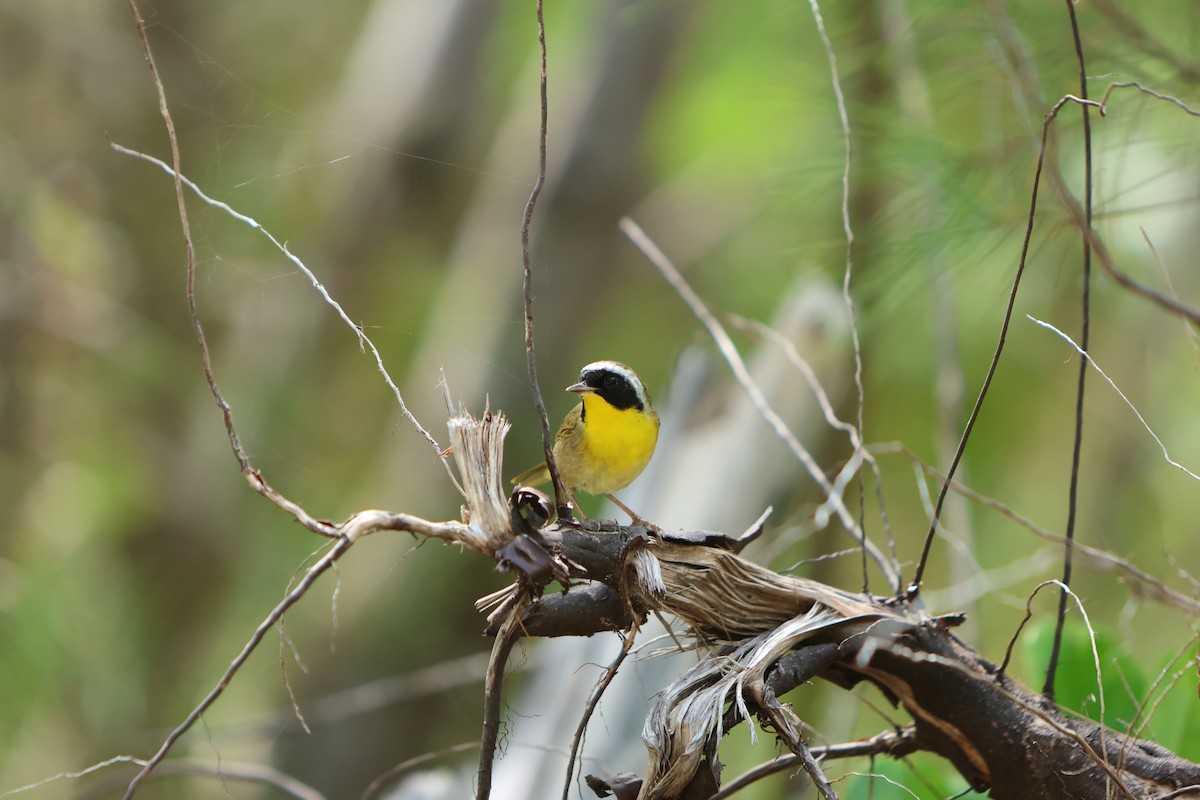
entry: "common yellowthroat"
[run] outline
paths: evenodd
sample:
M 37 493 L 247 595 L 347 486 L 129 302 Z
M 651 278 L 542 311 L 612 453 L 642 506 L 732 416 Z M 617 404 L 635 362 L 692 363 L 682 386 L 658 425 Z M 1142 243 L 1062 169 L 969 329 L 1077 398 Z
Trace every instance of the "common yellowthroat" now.
M 566 415 L 556 434 L 553 449 L 554 458 L 565 489 L 573 499 L 576 491 L 581 490 L 590 494 L 604 494 L 637 521 L 638 517 L 610 494 L 627 486 L 645 469 L 655 449 L 660 423 L 644 385 L 633 369 L 617 361 L 597 361 L 582 367 L 579 381 L 565 390 L 579 394 L 581 402 Z M 539 484 L 549 480 L 549 470 L 543 462 L 512 479 L 514 483 Z

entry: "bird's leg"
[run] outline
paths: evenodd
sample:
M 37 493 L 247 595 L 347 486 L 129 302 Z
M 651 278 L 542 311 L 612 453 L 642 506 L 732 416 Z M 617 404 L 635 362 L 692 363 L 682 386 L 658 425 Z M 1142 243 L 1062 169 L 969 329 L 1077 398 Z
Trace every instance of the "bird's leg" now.
M 582 510 L 573 493 L 569 493 L 567 511 L 573 511 L 573 515 L 569 515 L 564 519 L 560 514 L 560 520 L 590 532 L 602 532 L 609 528 L 615 528 L 617 523 L 598 519 L 594 520 L 589 518 Z
M 661 534 L 663 531 L 657 526 L 642 518 L 628 507 L 612 494 L 606 493 L 605 496 L 615 505 L 631 517 L 632 524 L 638 526 L 643 527 L 655 533 Z

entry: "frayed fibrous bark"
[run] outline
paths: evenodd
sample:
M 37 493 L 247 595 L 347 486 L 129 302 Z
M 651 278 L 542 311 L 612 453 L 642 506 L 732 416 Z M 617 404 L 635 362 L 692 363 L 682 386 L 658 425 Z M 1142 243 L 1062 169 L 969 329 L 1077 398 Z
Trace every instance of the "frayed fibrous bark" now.
M 511 426 L 503 413 L 486 411 L 481 419 L 477 419 L 462 408 L 447 422 L 452 453 L 460 476 L 460 488 L 466 502 L 463 517 L 467 527 L 462 536 L 462 544 L 492 556 L 504 545 L 513 539 L 514 533 L 502 472 L 504 439 Z
M 705 761 L 714 772 L 719 771 L 717 748 L 724 731 L 725 706 L 731 705 L 737 718 L 752 720 L 755 712 L 774 702 L 774 692 L 767 693 L 766 675 L 783 655 L 807 644 L 850 641 L 865 636 L 874 626 L 896 621 L 870 601 L 806 579 L 778 574 L 749 562 L 724 549 L 649 540 L 630 559 L 635 577 L 632 588 L 645 608 L 670 612 L 688 625 L 698 645 L 720 648 L 659 694 L 644 724 L 643 735 L 650 755 L 641 800 L 663 800 L 680 796 Z

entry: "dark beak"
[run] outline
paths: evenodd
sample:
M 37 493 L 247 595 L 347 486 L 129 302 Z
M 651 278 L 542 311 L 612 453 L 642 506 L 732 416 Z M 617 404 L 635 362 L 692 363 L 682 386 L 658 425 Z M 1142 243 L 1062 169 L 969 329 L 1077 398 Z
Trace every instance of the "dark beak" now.
M 565 391 L 582 394 L 585 393 L 592 393 L 596 391 L 594 388 L 582 382 L 580 382 L 567 387 Z

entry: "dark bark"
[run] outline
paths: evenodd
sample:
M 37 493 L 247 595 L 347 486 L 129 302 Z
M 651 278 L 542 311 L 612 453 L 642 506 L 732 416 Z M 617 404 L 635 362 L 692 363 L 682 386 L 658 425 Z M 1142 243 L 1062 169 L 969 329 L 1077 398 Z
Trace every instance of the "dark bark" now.
M 1200 797 L 1200 776 L 1200 766 L 1181 758 L 1151 741 L 1133 740 L 1093 722 L 1066 717 L 1044 699 L 1004 675 L 949 630 L 955 618 L 928 619 L 899 603 L 872 599 L 874 610 L 896 626 L 872 624 L 871 633 L 838 641 L 816 641 L 780 658 L 765 679 L 770 695 L 781 695 L 816 676 L 846 687 L 865 680 L 877 685 L 894 704 L 902 705 L 914 719 L 917 747 L 948 758 L 973 788 L 997 798 L 1074 798 L 1078 799 Z M 526 631 L 533 635 L 584 635 L 629 625 L 628 605 L 621 595 L 622 559 L 633 541 L 645 536 L 642 529 L 623 529 L 617 533 L 592 533 L 572 528 L 553 528 L 543 532 L 553 548 L 597 578 L 597 583 L 574 586 L 566 593 L 543 598 L 526 614 Z M 739 720 L 731 710 L 725 718 L 730 726 Z M 664 599 L 664 610 L 670 611 L 670 598 Z

